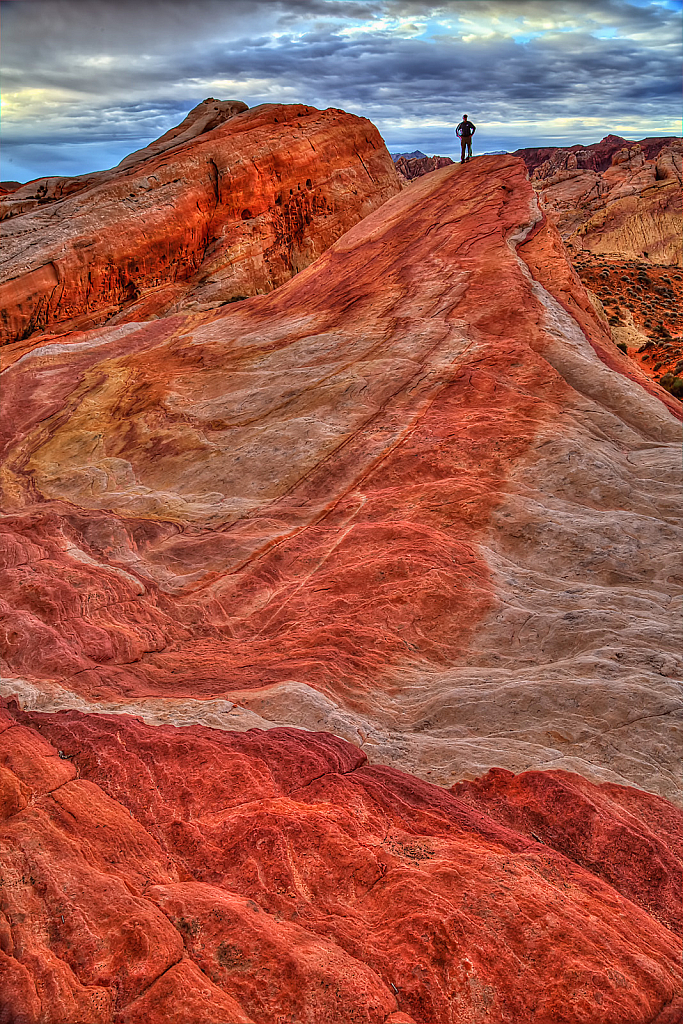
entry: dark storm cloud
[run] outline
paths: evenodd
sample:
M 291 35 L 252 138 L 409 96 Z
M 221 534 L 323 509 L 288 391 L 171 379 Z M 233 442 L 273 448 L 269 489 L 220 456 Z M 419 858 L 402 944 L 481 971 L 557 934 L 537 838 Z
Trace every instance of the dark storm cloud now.
M 178 122 L 189 108 L 209 94 L 249 102 L 300 101 L 319 106 L 338 106 L 372 118 L 393 147 L 453 150 L 452 123 L 465 108 L 474 112 L 490 148 L 509 148 L 537 139 L 569 137 L 573 141 L 592 141 L 613 128 L 643 126 L 643 134 L 669 134 L 680 105 L 680 1 L 644 3 L 640 0 L 447 0 L 225 0 L 135 0 L 6 0 L 2 3 L 4 134 L 11 160 L 2 177 L 16 177 L 11 161 L 49 174 L 49 159 L 66 166 L 70 146 L 74 161 L 85 161 L 88 144 L 94 145 L 93 161 L 110 152 L 118 158 Z

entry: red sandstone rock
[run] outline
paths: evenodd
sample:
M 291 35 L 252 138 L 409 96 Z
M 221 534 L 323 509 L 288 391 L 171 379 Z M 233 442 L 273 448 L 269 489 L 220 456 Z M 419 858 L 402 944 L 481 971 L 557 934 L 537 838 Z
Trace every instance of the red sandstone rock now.
M 682 814 L 647 789 L 683 802 L 675 599 L 680 592 L 676 403 L 619 353 L 515 158 L 485 158 L 425 176 L 352 229 L 311 266 L 276 291 L 227 308 L 20 341 L 4 348 L 0 624 L 5 692 L 50 711 L 78 707 L 90 714 L 0 711 L 0 1022 L 29 1024 L 137 1024 L 356 1020 L 372 1024 L 534 1021 L 538 1024 L 680 1024 Z M 130 176 L 227 138 L 275 130 L 272 109 L 238 115 L 223 124 L 132 165 Z M 309 127 L 334 142 L 338 114 L 313 112 Z M 493 765 L 564 770 L 482 773 Z M 285 722 L 315 730 L 270 728 Z
M 94 1022 L 239 1021 L 273 1024 L 280 1021 L 450 1024 L 479 1017 L 491 1022 L 648 1024 L 679 1021 L 683 1008 L 680 938 L 665 925 L 681 921 L 671 886 L 680 883 L 683 816 L 674 808 L 637 790 L 595 785 L 566 773 L 495 774 L 459 788 L 459 797 L 394 770 L 369 766 L 362 752 L 335 737 L 286 729 L 238 734 L 195 728 L 150 727 L 125 716 L 22 714 L 13 706 L 0 714 L 1 762 L 14 785 L 30 792 L 30 804 L 0 824 L 1 909 L 4 930 L 0 969 L 8 981 L 0 991 L 0 1020 L 49 1023 L 80 1019 Z M 35 749 L 56 773 L 48 790 L 33 790 L 32 764 Z M 64 764 L 77 776 L 63 782 Z
M 597 143 L 586 146 L 576 144 L 570 147 L 552 147 L 519 149 L 513 154 L 522 158 L 530 172 L 535 172 L 545 164 L 549 165 L 540 176 L 547 177 L 546 169 L 550 174 L 561 170 L 577 168 L 583 170 L 604 171 L 614 164 L 622 162 L 622 154 L 635 146 L 639 146 L 645 160 L 656 159 L 662 150 L 680 142 L 679 137 L 655 137 L 644 139 L 637 143 L 611 134 Z
M 471 806 L 479 808 L 496 820 L 558 851 L 606 881 L 616 885 L 619 891 L 644 909 L 677 935 L 683 935 L 683 820 L 679 811 L 660 798 L 633 789 L 605 784 L 598 787 L 575 775 L 553 771 L 525 773 L 517 776 L 500 769 L 492 769 L 487 776 L 475 781 L 456 784 L 451 791 Z
M 0 286 L 0 345 L 14 342 L 42 329 L 58 334 L 96 324 L 150 319 L 178 308 L 204 309 L 273 289 L 308 265 L 347 229 L 400 189 L 393 162 L 372 123 L 339 110 L 320 111 L 308 106 L 267 104 L 246 111 L 241 103 L 206 100 L 181 125 L 112 170 L 74 179 L 47 179 L 24 186 L 4 201 L 2 282 Z
M 287 723 L 329 730 L 361 743 L 373 762 L 388 762 L 448 785 L 497 765 L 515 770 L 551 765 L 640 786 L 681 801 L 679 658 L 675 599 L 680 591 L 677 479 L 680 403 L 645 378 L 615 346 L 571 266 L 555 229 L 539 212 L 521 160 L 489 156 L 424 176 L 346 234 L 313 265 L 273 293 L 217 310 L 73 334 L 52 345 L 9 349 L 3 380 L 4 503 L 0 621 L 6 692 L 38 707 L 131 711 L 154 721 L 205 721 L 226 729 Z
M 0 204 L 0 221 L 94 188 L 118 177 L 123 170 L 160 154 L 176 148 L 217 127 L 237 114 L 249 109 L 242 101 L 220 101 L 210 98 L 194 107 L 181 124 L 175 127 L 146 147 L 129 155 L 114 168 L 70 178 L 56 176 L 35 179 L 25 184 L 14 182 L 1 182 L 0 189 L 3 194 L 12 194 L 12 198 Z

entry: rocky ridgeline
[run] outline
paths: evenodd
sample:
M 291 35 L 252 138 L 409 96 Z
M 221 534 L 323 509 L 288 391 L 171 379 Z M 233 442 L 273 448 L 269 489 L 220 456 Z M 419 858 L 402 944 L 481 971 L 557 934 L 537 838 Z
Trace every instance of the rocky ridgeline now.
M 0 590 L 0 1020 L 17 1024 L 186 1024 L 356 1021 L 360 1024 L 508 1024 L 677 1024 L 683 1017 L 681 946 L 683 799 L 680 615 L 680 402 L 659 384 L 652 356 L 675 340 L 679 272 L 599 255 L 584 255 L 577 271 L 519 156 L 487 156 L 422 175 L 402 191 L 390 156 L 367 120 L 297 105 L 238 110 L 214 100 L 152 146 L 93 182 L 20 188 L 5 224 L 14 275 L 5 279 L 8 341 L 2 350 Z M 616 332 L 646 330 L 626 315 L 635 299 L 656 322 L 638 362 Z
M 647 261 L 654 264 L 683 266 L 683 215 L 681 190 L 683 142 L 680 138 L 647 139 L 634 143 L 615 136 L 607 136 L 602 142 L 583 148 L 578 146 L 548 150 L 518 150 L 517 154 L 524 159 L 542 207 L 557 226 L 571 252 Z

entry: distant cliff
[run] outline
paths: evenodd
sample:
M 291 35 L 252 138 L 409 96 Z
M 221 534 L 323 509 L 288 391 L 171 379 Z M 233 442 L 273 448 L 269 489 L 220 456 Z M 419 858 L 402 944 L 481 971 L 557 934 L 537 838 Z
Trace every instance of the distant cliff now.
M 453 163 L 452 159 L 448 157 L 434 156 L 430 157 L 423 154 L 419 150 L 409 154 L 395 154 L 393 158 L 397 171 L 403 180 L 409 181 Z
M 631 259 L 645 258 L 654 263 L 683 265 L 683 211 L 681 195 L 681 160 L 683 141 L 679 138 L 650 138 L 633 143 L 617 136 L 610 135 L 592 146 L 517 150 L 517 154 L 524 160 L 543 207 L 558 227 L 565 242 L 575 251 L 586 250 L 594 254 L 612 254 Z

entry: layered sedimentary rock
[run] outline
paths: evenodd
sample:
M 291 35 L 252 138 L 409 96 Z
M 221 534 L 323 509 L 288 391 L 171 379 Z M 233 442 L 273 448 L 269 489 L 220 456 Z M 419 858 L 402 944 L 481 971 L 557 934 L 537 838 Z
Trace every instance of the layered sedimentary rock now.
M 679 402 L 652 382 L 615 345 L 569 262 L 556 230 L 539 210 L 522 161 L 506 155 L 450 167 L 421 178 L 346 234 L 313 265 L 273 293 L 215 310 L 75 334 L 20 354 L 3 373 L 5 518 L 1 522 L 4 691 L 37 708 L 128 711 L 153 722 L 202 722 L 227 730 L 279 724 L 329 730 L 361 746 L 372 762 L 390 764 L 447 785 L 497 766 L 513 770 L 560 767 L 682 799 L 680 649 Z
M 624 259 L 646 259 L 655 264 L 683 265 L 683 227 L 681 181 L 681 162 L 683 142 L 680 138 L 652 138 L 633 143 L 611 134 L 596 145 L 581 147 L 518 150 L 530 172 L 542 206 L 558 228 L 570 249 L 603 255 L 608 254 Z
M 0 189 L 11 197 L 0 202 L 0 221 L 17 216 L 33 209 L 57 202 L 69 196 L 88 191 L 94 187 L 116 179 L 124 169 L 182 145 L 214 129 L 237 114 L 248 110 L 247 104 L 235 100 L 221 101 L 210 98 L 194 107 L 182 122 L 146 147 L 127 156 L 114 168 L 73 177 L 50 176 L 36 179 L 24 184 L 16 182 L 0 182 Z
M 273 289 L 309 264 L 346 230 L 400 189 L 393 163 L 376 128 L 369 121 L 337 110 L 320 111 L 308 106 L 267 104 L 248 110 L 240 102 L 206 100 L 183 123 L 112 170 L 75 179 L 51 178 L 27 184 L 0 201 L 5 212 L 0 269 L 0 344 L 14 343 L 41 330 L 58 334 L 99 324 L 151 319 L 177 309 L 204 309 Z
M 123 715 L 24 714 L 13 704 L 0 712 L 0 855 L 4 867 L 0 924 L 0 1020 L 37 1024 L 82 1020 L 92 1024 L 188 1024 L 356 1021 L 371 1024 L 534 1021 L 538 1024 L 677 1024 L 683 1014 L 682 915 L 683 815 L 663 800 L 635 789 L 591 783 L 561 771 L 513 774 L 499 770 L 450 792 L 390 768 L 369 765 L 359 749 L 333 736 L 283 729 L 235 734 L 202 728 L 151 727 Z

